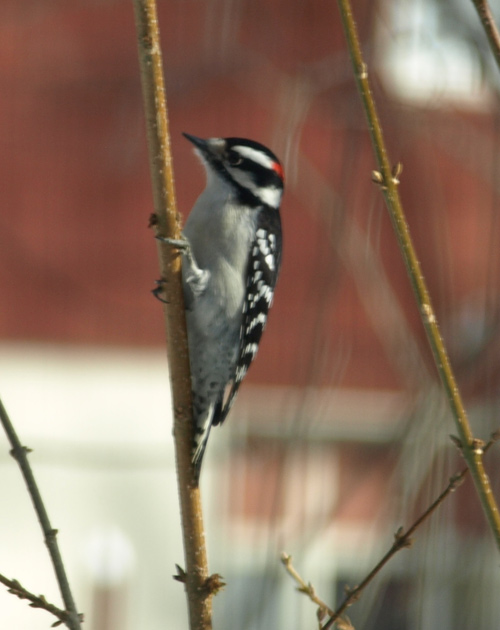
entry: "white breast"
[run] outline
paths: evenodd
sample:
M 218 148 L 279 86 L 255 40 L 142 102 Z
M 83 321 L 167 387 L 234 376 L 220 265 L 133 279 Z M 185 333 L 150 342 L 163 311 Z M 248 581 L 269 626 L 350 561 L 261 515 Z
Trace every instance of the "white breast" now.
M 210 271 L 210 278 L 204 297 L 205 308 L 209 311 L 205 314 L 210 319 L 224 313 L 225 318 L 240 317 L 242 309 L 246 286 L 243 280 L 246 270 L 249 251 L 254 238 L 258 210 L 242 207 L 234 202 L 232 190 L 217 178 L 211 182 L 199 198 L 189 216 L 184 228 L 184 232 L 190 243 L 194 257 L 200 268 Z

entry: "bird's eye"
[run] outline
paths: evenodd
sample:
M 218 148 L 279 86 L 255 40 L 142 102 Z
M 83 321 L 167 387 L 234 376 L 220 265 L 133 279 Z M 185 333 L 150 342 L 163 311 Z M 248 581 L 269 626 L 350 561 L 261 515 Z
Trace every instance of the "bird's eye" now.
M 227 161 L 229 165 L 234 166 L 239 166 L 243 161 L 243 159 L 240 154 L 235 151 L 230 151 L 227 156 Z

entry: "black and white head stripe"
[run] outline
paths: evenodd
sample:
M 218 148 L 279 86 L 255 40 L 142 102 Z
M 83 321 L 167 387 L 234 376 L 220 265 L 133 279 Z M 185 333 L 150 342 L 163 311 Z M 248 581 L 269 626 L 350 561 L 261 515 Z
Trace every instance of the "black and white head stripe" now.
M 273 300 L 275 288 L 281 265 L 281 247 L 282 236 L 280 219 L 278 213 L 264 207 L 259 214 L 255 240 L 252 245 L 247 268 L 247 285 L 246 296 L 243 308 L 243 316 L 240 334 L 240 348 L 231 390 L 217 423 L 221 423 L 227 415 L 240 385 L 257 353 L 261 337 L 267 322 L 267 316 Z
M 283 169 L 277 157 L 266 147 L 254 141 L 235 138 L 227 138 L 224 160 L 226 170 L 232 181 L 238 185 L 243 194 L 249 193 L 258 201 L 276 209 L 279 207 L 283 191 Z
M 210 169 L 235 188 L 243 204 L 253 206 L 264 204 L 276 209 L 279 207 L 283 191 L 283 183 L 284 177 L 282 165 L 276 156 L 265 146 L 255 141 L 239 138 L 211 138 L 207 140 L 184 134 L 195 146 L 199 155 Z
M 256 182 L 256 175 L 255 171 L 250 171 L 244 170 L 240 167 L 234 167 L 228 166 L 227 169 L 232 181 L 238 186 L 242 197 L 247 203 L 253 204 L 245 199 L 246 195 L 250 194 L 253 198 L 259 202 L 276 209 L 280 206 L 283 191 L 281 187 L 276 186 L 272 184 L 263 185 Z
M 242 159 L 247 159 L 254 163 L 262 166 L 267 169 L 273 170 L 276 163 L 279 163 L 276 157 L 265 147 L 254 142 L 250 144 L 247 140 L 245 144 L 235 144 L 229 148 L 230 150 L 240 155 Z M 228 145 L 231 140 L 238 143 L 238 140 L 229 139 L 227 141 Z

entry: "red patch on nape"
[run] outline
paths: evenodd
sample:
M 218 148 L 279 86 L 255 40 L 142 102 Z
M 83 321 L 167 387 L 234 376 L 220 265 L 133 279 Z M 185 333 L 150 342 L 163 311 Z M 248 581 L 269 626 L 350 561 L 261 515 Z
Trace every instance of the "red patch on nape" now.
M 284 182 L 284 171 L 282 165 L 278 162 L 273 162 L 272 167 L 272 168 L 280 177 Z

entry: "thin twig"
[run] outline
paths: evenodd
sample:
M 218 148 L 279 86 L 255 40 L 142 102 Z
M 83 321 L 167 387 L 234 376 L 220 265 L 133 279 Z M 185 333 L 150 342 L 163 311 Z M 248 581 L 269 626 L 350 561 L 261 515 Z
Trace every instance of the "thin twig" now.
M 286 570 L 289 574 L 298 584 L 297 590 L 310 598 L 318 607 L 317 614 L 319 630 L 322 630 L 322 621 L 327 614 L 334 615 L 333 610 L 322 600 L 318 597 L 312 584 L 310 583 L 306 583 L 292 564 L 292 557 L 284 551 L 281 556 L 281 560 Z M 336 623 L 338 630 L 355 630 L 350 620 L 345 616 L 342 618 L 337 618 Z
M 496 61 L 497 65 L 500 71 L 500 34 L 498 28 L 495 23 L 492 13 L 487 0 L 472 0 L 480 19 L 489 42 L 491 49 Z
M 68 611 L 63 610 L 47 601 L 43 595 L 35 595 L 23 587 L 17 580 L 13 579 L 11 580 L 0 574 L 0 583 L 4 584 L 8 589 L 8 592 L 16 596 L 21 599 L 27 599 L 30 603 L 30 607 L 44 610 L 55 616 L 58 620 L 50 626 L 52 627 L 56 627 L 64 623 L 69 626 L 70 621 Z M 83 622 L 83 615 L 79 614 L 79 619 Z
M 398 192 L 398 179 L 401 169 L 399 165 L 392 169 L 387 154 L 382 129 L 369 83 L 367 66 L 363 58 L 356 26 L 349 0 L 338 0 L 339 7 L 354 70 L 355 77 L 365 111 L 373 147 L 379 170 L 374 173 L 374 181 L 380 185 L 412 286 L 420 314 L 441 380 L 447 396 L 459 436 L 462 453 L 471 472 L 477 493 L 498 548 L 500 551 L 500 514 L 492 492 L 490 481 L 484 469 L 482 443 L 473 436 L 458 387 L 441 334 L 424 277 L 410 234 Z
M 318 606 L 317 615 L 320 625 L 322 620 L 327 614 L 332 616 L 336 613 L 318 596 L 313 586 L 310 582 L 306 583 L 292 564 L 292 556 L 284 552 L 281 555 L 281 561 L 289 575 L 296 581 L 298 585 L 297 590 L 309 597 L 309 599 Z
M 216 590 L 217 577 L 209 578 L 200 493 L 194 478 L 191 462 L 191 452 L 193 437 L 190 371 L 183 295 L 181 281 L 181 257 L 170 247 L 160 242 L 158 248 L 162 278 L 164 282 L 166 304 L 164 308 L 166 331 L 169 344 L 169 363 L 174 415 L 174 434 L 186 569 L 185 580 L 191 630 L 209 630 L 212 626 L 212 596 Z M 155 214 L 153 224 L 158 235 L 179 239 L 180 229 L 175 194 L 166 100 L 157 12 L 155 0 L 133 0 L 134 7 L 143 97 L 147 127 L 149 157 Z
M 412 537 L 416 530 L 431 516 L 450 494 L 462 484 L 470 469 L 466 467 L 451 477 L 448 485 L 429 507 L 422 513 L 406 531 L 400 527 L 394 536 L 394 541 L 391 547 L 376 565 L 356 587 L 348 590 L 347 594 L 344 600 L 334 613 L 328 612 L 331 616 L 322 628 L 322 630 L 327 630 L 340 619 L 345 610 L 358 600 L 362 592 L 366 587 L 396 553 L 403 549 L 411 547 L 413 543 Z M 484 454 L 500 439 L 500 430 L 491 435 L 491 438 L 484 448 Z
M 51 524 L 27 457 L 30 450 L 22 446 L 1 400 L 0 401 L 0 421 L 4 429 L 12 448 L 11 455 L 15 458 L 19 465 L 41 526 L 64 604 L 67 612 L 67 617 L 63 622 L 72 630 L 81 630 L 80 622 L 81 618 L 77 611 L 65 570 L 57 541 L 57 530 L 53 529 Z

